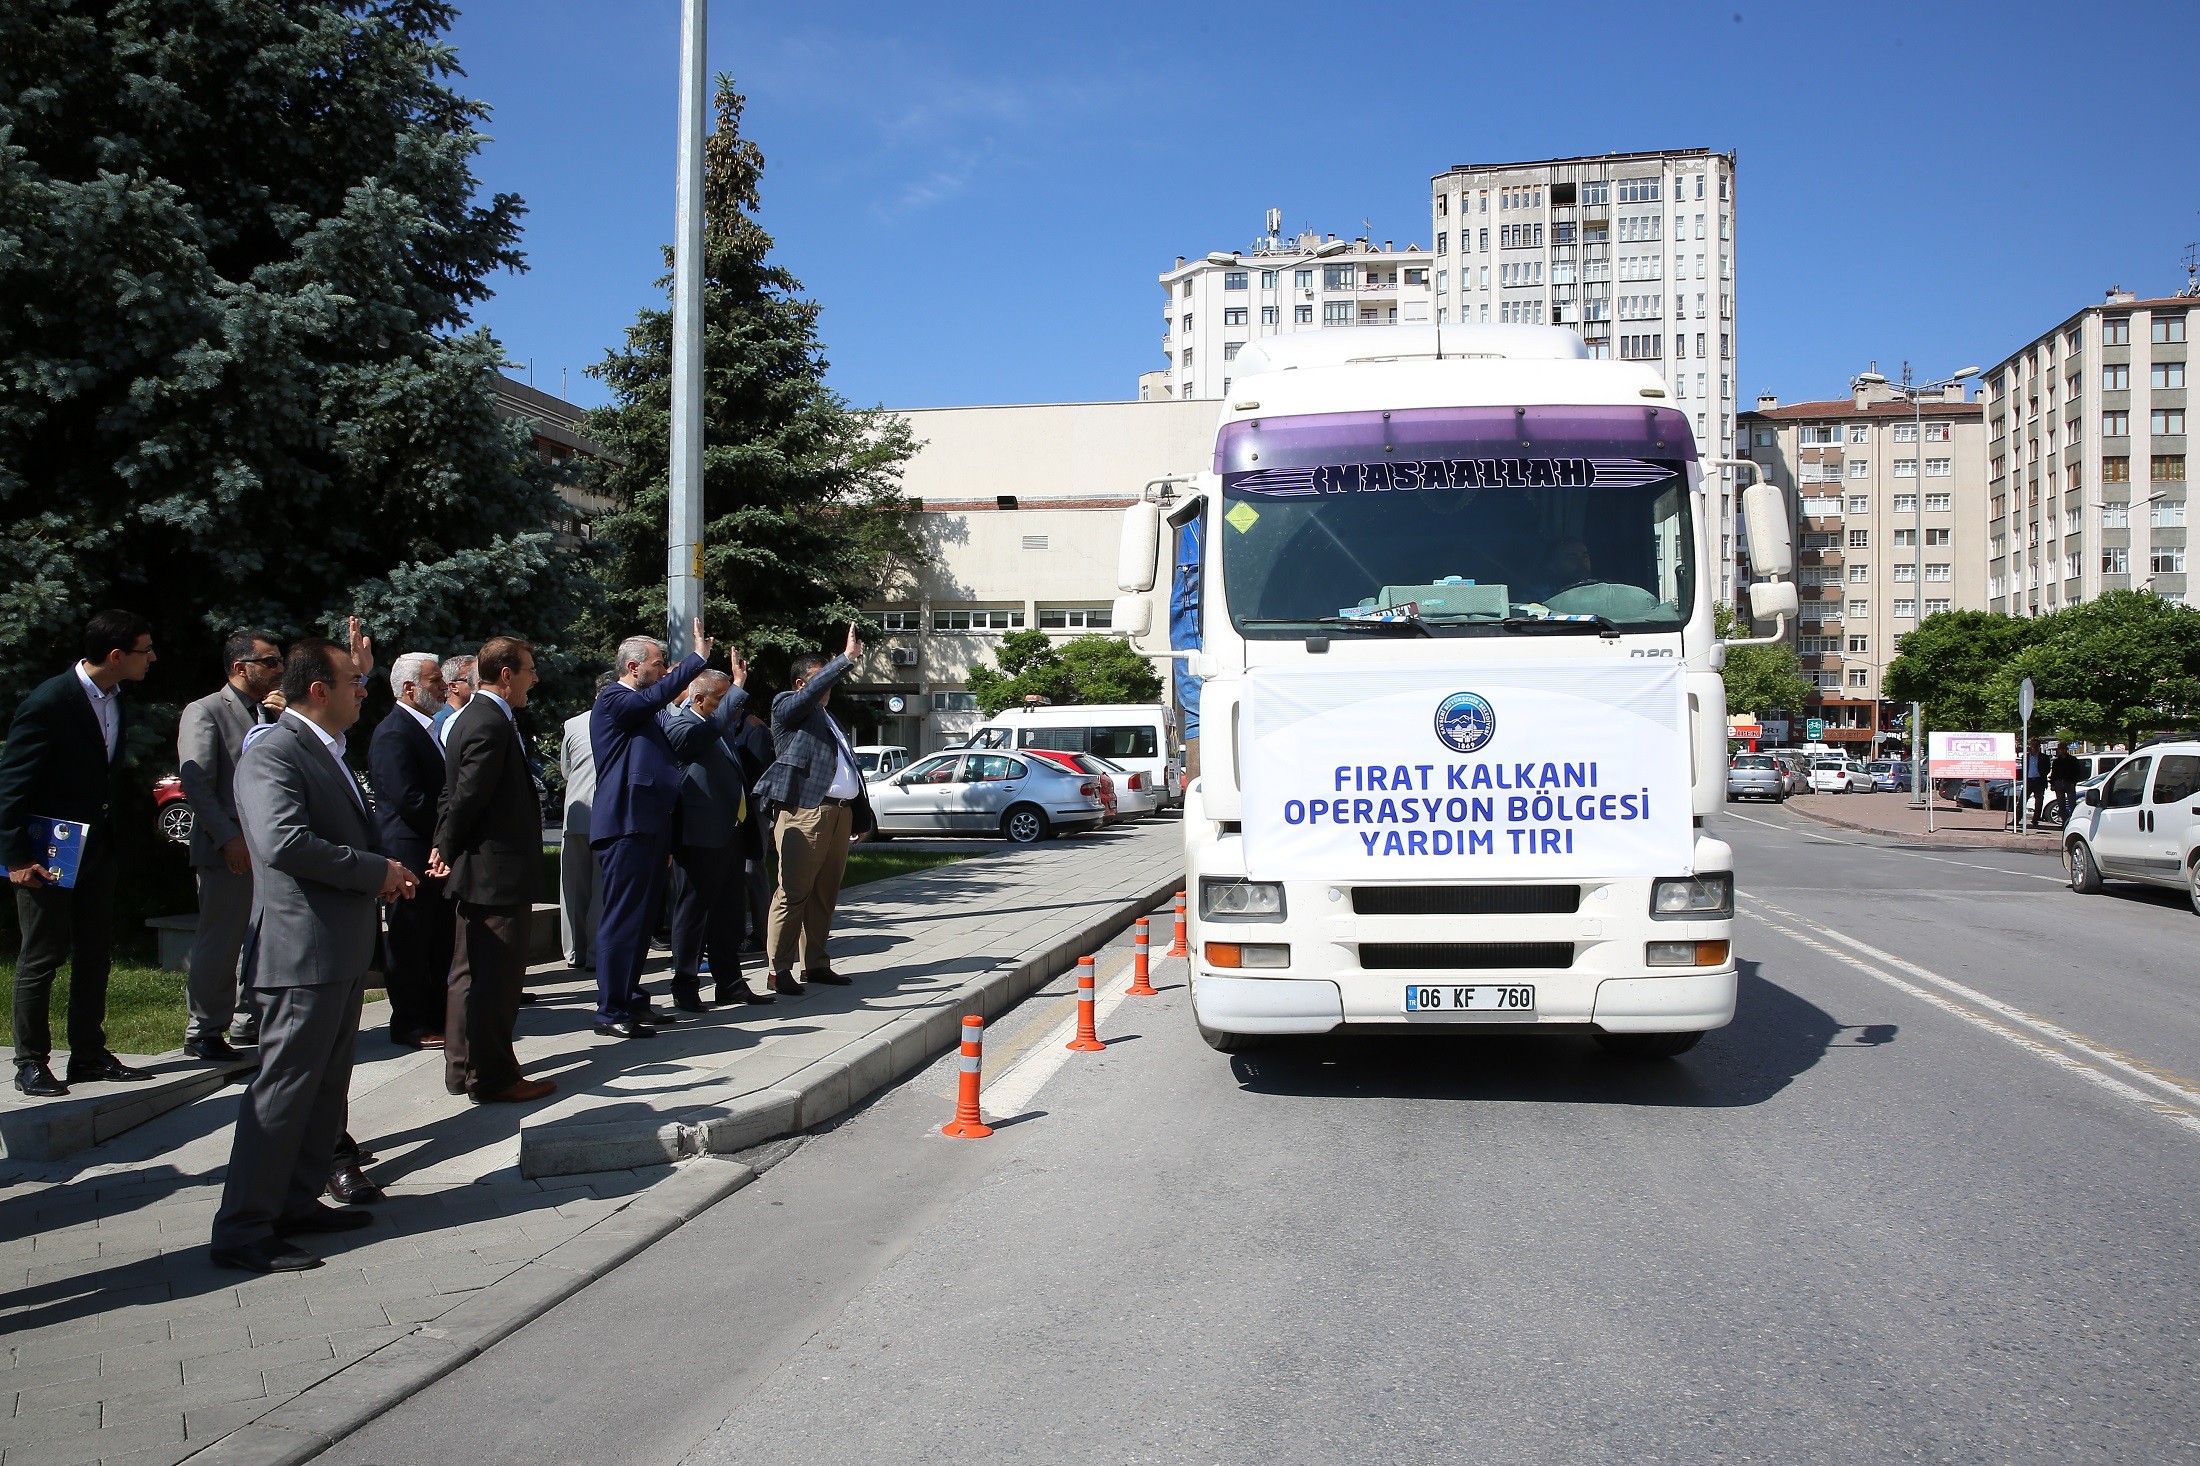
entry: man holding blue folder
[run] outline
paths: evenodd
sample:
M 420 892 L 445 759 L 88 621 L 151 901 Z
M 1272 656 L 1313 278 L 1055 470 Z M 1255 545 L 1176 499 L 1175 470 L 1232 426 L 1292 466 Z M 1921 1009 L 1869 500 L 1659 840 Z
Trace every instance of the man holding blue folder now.
M 112 909 L 117 870 L 116 816 L 124 801 L 121 771 L 126 714 L 121 683 L 142 681 L 154 659 L 151 623 L 129 611 L 111 610 L 96 614 L 85 627 L 83 660 L 32 690 L 15 711 L 0 758 L 0 848 L 15 895 L 21 940 L 13 1003 L 15 1086 L 28 1096 L 68 1094 L 68 1083 L 144 1081 L 151 1074 L 125 1065 L 105 1047 L 104 1016 L 111 961 Z M 71 968 L 67 1024 L 70 1053 L 65 1084 L 51 1071 L 50 990 L 64 960 Z M 47 853 L 56 829 L 82 841 L 72 883 Z

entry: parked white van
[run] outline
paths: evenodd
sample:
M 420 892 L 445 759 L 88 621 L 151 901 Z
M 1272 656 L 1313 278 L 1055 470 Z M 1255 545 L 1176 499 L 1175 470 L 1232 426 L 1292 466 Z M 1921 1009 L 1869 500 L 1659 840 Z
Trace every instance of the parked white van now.
M 985 720 L 965 746 L 983 749 L 1041 749 L 1095 754 L 1142 775 L 1160 797 L 1163 807 L 1182 805 L 1182 756 L 1167 707 L 1160 704 L 1124 705 L 1043 705 L 1008 709 Z
M 2174 739 L 2138 747 L 2120 763 L 2102 784 L 2087 789 L 2064 831 L 2064 861 L 2072 890 L 2086 894 L 2099 893 L 2104 879 L 2126 880 L 2186 891 L 2200 911 L 2200 740 Z

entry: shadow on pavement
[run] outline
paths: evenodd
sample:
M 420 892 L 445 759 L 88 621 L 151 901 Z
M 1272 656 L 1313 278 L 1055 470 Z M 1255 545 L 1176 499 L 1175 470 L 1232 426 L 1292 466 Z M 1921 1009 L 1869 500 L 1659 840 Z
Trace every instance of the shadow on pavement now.
M 1846 1029 L 1824 1010 L 1760 975 L 1759 963 L 1741 960 L 1736 1021 L 1677 1059 L 1645 1061 L 1608 1055 L 1588 1034 L 1496 1035 L 1457 1030 L 1285 1039 L 1232 1061 L 1241 1088 L 1258 1093 L 1331 1097 L 1360 1096 L 1544 1103 L 1723 1108 L 1763 1104 L 1816 1064 Z M 1844 1046 L 1874 1049 L 1893 1041 L 1892 1026 L 1879 1026 L 1867 1041 Z

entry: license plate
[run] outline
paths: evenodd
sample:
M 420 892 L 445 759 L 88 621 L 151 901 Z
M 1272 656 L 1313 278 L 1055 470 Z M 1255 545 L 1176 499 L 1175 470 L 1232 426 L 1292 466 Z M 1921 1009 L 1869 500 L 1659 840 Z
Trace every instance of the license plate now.
M 1535 988 L 1531 985 L 1486 984 L 1410 984 L 1405 987 L 1404 1008 L 1407 1013 L 1468 1014 L 1507 1017 L 1533 1017 L 1536 1010 Z

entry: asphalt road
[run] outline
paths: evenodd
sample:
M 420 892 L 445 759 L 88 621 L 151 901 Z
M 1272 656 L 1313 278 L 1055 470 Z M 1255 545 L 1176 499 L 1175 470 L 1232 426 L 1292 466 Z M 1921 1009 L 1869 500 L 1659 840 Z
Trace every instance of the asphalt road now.
M 1198 1043 L 1178 981 L 1110 1016 L 1106 1054 L 1072 1057 L 1040 1087 L 1015 1058 L 1049 1053 L 1060 1007 L 1035 997 L 991 1035 L 988 1074 L 1032 1095 L 990 1141 L 945 1141 L 953 1074 L 937 1066 L 791 1154 L 755 1184 L 325 1456 L 355 1466 L 450 1462 L 1206 1462 L 2199 1460 L 2200 1026 L 2190 999 L 2200 917 L 2174 896 L 2074 896 L 2033 856 L 1891 846 L 1768 811 L 1720 820 L 1740 859 L 1743 986 L 1739 1019 L 1675 1062 L 1622 1063 L 1575 1037 L 1301 1041 L 1228 1060 Z

